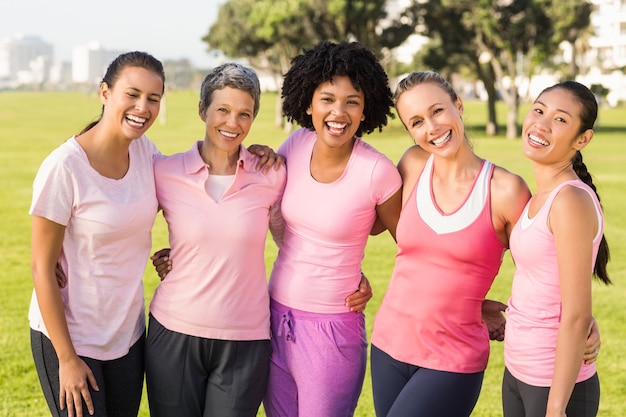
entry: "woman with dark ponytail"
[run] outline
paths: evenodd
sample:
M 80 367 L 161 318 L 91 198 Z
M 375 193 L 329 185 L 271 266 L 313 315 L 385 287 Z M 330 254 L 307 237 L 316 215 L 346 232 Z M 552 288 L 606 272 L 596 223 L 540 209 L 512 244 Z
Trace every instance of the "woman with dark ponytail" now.
M 32 268 L 34 291 L 29 311 L 32 353 L 42 388 L 52 416 L 104 416 L 135 417 L 139 409 L 142 393 L 144 374 L 145 315 L 142 278 L 151 245 L 150 233 L 158 208 L 155 191 L 152 161 L 158 150 L 145 134 L 157 117 L 164 90 L 165 76 L 161 62 L 145 52 L 134 51 L 119 55 L 110 65 L 100 85 L 99 94 L 102 110 L 99 118 L 55 149 L 43 162 L 34 181 L 30 213 L 32 217 Z M 57 264 L 63 272 L 63 282 L 57 282 Z
M 596 261 L 594 267 L 594 275 L 604 283 L 609 284 L 611 283 L 606 268 L 609 258 L 609 246 L 603 233 L 597 255 Z M 595 192 L 599 202 L 601 200 L 593 183 L 591 175 L 583 161 L 583 157 L 581 152 L 577 151 L 572 159 L 573 168 L 579 178 Z
M 533 161 L 537 190 L 526 206 L 510 237 L 510 248 L 516 267 L 511 297 L 508 304 L 505 340 L 505 371 L 502 390 L 504 417 L 531 416 L 595 416 L 598 410 L 600 391 L 599 381 L 594 363 L 584 363 L 584 341 L 588 336 L 592 319 L 592 275 L 605 284 L 611 283 L 606 268 L 610 253 L 603 232 L 603 215 L 599 197 L 582 158 L 581 150 L 591 142 L 598 109 L 595 97 L 588 88 L 574 81 L 566 81 L 545 89 L 539 96 L 524 121 L 522 135 L 524 155 Z

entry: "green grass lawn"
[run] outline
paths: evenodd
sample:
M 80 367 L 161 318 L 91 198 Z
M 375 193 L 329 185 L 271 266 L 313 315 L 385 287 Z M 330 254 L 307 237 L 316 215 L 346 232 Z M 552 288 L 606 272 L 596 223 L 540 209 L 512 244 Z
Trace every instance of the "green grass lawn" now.
M 74 92 L 0 92 L 0 194 L 2 227 L 0 231 L 0 261 L 2 265 L 0 300 L 0 417 L 17 416 L 39 417 L 49 415 L 37 378 L 30 351 L 27 312 L 32 290 L 30 270 L 30 218 L 28 214 L 32 181 L 40 163 L 49 152 L 99 114 L 100 104 L 97 96 Z M 623 209 L 626 205 L 626 109 L 601 109 L 595 140 L 584 151 L 585 160 L 601 195 L 606 217 L 606 234 L 613 256 L 608 268 L 615 285 L 608 287 L 594 284 L 594 314 L 600 324 L 603 341 L 598 367 L 602 388 L 600 416 L 626 416 L 626 311 L 622 303 L 626 296 L 626 215 Z M 148 134 L 165 154 L 186 151 L 194 141 L 203 137 L 203 124 L 197 116 L 197 93 L 188 91 L 174 91 L 167 96 L 166 122 L 157 121 Z M 523 176 L 533 186 L 532 165 L 521 155 L 520 142 L 498 138 L 485 138 L 481 131 L 485 121 L 485 105 L 478 102 L 466 102 L 465 118 L 470 136 L 478 154 Z M 363 267 L 373 286 L 374 296 L 367 309 L 368 333 L 387 285 L 394 264 L 395 245 L 388 234 L 370 238 Z M 503 368 L 502 343 L 492 342 L 492 352 L 479 401 L 473 416 L 501 416 L 500 383 Z M 266 143 L 276 148 L 285 137 L 285 133 L 274 126 L 275 94 L 264 94 L 261 111 L 246 143 Z M 382 132 L 364 138 L 396 162 L 412 141 L 396 119 Z M 490 294 L 491 298 L 507 301 L 509 295 L 513 267 L 508 253 Z M 370 382 L 368 373 L 356 415 L 360 417 L 374 416 Z M 153 233 L 155 249 L 167 246 L 166 229 L 163 219 L 159 215 Z M 147 306 L 159 279 L 149 267 L 144 277 Z M 268 240 L 266 258 L 269 269 L 277 252 L 272 242 Z M 147 400 L 144 395 L 140 416 L 148 416 Z M 504 120 L 505 110 L 500 106 L 500 117 Z

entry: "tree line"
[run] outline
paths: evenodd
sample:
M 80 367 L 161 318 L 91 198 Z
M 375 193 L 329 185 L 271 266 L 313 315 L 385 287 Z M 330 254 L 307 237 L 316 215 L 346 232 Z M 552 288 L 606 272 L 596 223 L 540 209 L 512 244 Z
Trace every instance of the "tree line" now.
M 558 69 L 564 79 L 574 79 L 579 72 L 576 55 L 583 51 L 591 34 L 590 21 L 592 4 L 585 0 L 410 0 L 393 2 L 384 0 L 228 0 L 220 6 L 217 18 L 203 39 L 210 49 L 218 49 L 231 58 L 246 58 L 255 67 L 270 70 L 279 86 L 283 75 L 288 70 L 291 58 L 322 40 L 341 41 L 358 41 L 371 50 L 376 52 L 391 75 L 404 69 L 394 61 L 392 52 L 414 34 L 425 35 L 430 42 L 414 56 L 412 67 L 433 69 L 447 75 L 465 70 L 483 83 L 487 96 L 488 117 L 486 131 L 488 135 L 497 135 L 496 102 L 499 93 L 507 106 L 506 137 L 516 139 L 518 132 L 517 117 L 520 100 L 518 86 L 515 81 L 523 77 L 529 78 L 537 69 L 555 66 L 550 57 L 555 56 L 562 42 L 570 44 L 573 57 L 568 64 Z M 277 114 L 277 123 L 282 120 Z

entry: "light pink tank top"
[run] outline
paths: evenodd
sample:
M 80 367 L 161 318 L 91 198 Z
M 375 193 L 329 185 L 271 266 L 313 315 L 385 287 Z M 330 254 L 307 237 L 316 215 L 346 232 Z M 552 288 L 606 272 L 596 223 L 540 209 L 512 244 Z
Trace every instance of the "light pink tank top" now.
M 506 366 L 514 377 L 529 385 L 546 387 L 551 385 L 554 369 L 558 329 L 560 324 L 561 304 L 558 265 L 553 236 L 547 226 L 547 218 L 554 199 L 560 190 L 567 185 L 572 185 L 586 190 L 595 202 L 598 218 L 599 230 L 593 242 L 593 266 L 595 262 L 603 231 L 603 215 L 595 192 L 580 180 L 566 181 L 554 189 L 542 207 L 531 220 L 528 216 L 528 204 L 511 234 L 510 241 L 511 253 L 514 258 L 516 266 L 512 289 L 512 295 L 508 302 L 504 352 Z M 587 365 L 583 363 L 576 382 L 584 381 L 596 373 L 595 364 Z

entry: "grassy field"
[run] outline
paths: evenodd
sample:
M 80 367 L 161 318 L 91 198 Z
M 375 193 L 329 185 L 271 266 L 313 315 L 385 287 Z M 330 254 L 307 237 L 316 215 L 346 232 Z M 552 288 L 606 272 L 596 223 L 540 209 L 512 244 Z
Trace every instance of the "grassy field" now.
M 30 351 L 27 313 L 32 287 L 29 264 L 30 226 L 29 208 L 32 180 L 41 161 L 49 152 L 99 114 L 100 106 L 97 96 L 74 92 L 0 92 L 0 194 L 2 227 L 0 231 L 0 262 L 2 269 L 0 276 L 0 307 L 0 417 L 19 416 L 37 417 L 49 415 L 37 378 Z M 594 313 L 600 324 L 603 341 L 598 367 L 602 386 L 600 416 L 626 416 L 626 310 L 622 304 L 626 296 L 626 179 L 626 109 L 602 109 L 595 140 L 584 152 L 585 159 L 598 187 L 605 210 L 607 238 L 613 255 L 608 268 L 615 285 L 608 287 L 594 284 Z M 188 150 L 193 141 L 203 137 L 203 125 L 196 114 L 197 97 L 195 92 L 178 91 L 167 94 L 166 121 L 157 121 L 148 134 L 165 154 Z M 483 103 L 467 102 L 465 117 L 476 153 L 523 176 L 531 185 L 534 181 L 530 163 L 521 155 L 520 142 L 497 138 L 484 138 L 482 134 L 485 119 Z M 386 234 L 369 239 L 363 268 L 374 287 L 374 297 L 367 308 L 367 325 L 370 332 L 373 318 L 382 299 L 394 262 L 395 244 Z M 502 344 L 493 342 L 491 358 L 478 404 L 473 416 L 501 416 L 500 382 L 503 369 Z M 274 94 L 264 94 L 261 111 L 246 143 L 265 143 L 277 148 L 286 135 L 273 125 Z M 397 119 L 384 132 L 371 135 L 365 139 L 396 162 L 411 142 Z M 504 301 L 508 298 L 513 268 L 508 253 L 490 294 L 492 298 Z M 356 416 L 361 417 L 374 416 L 368 373 Z M 153 233 L 155 249 L 167 246 L 166 231 L 163 220 L 159 215 Z M 155 273 L 147 268 L 144 279 L 147 304 L 158 281 Z M 268 241 L 266 260 L 269 269 L 276 253 L 275 247 Z M 148 416 L 147 402 L 144 395 L 140 416 Z M 500 114 L 504 120 L 505 111 L 501 107 Z

